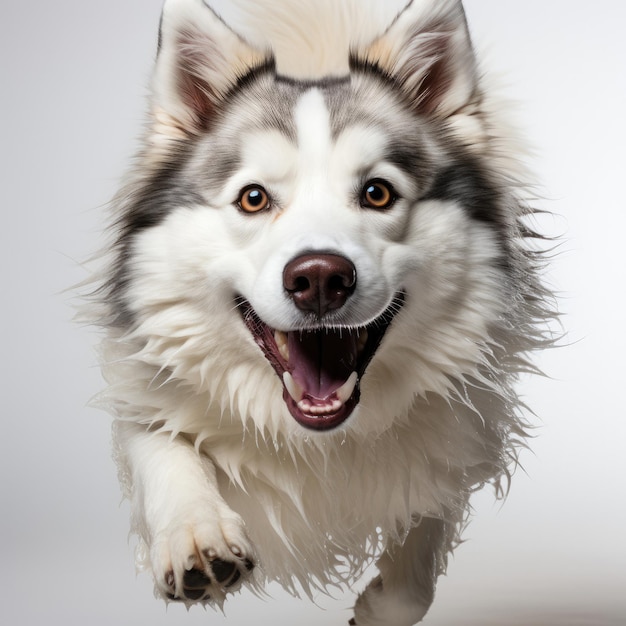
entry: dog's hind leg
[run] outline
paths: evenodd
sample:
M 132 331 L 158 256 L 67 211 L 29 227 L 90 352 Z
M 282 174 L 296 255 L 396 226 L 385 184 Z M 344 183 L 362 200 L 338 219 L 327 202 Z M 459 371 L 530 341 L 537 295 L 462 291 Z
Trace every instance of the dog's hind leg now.
M 118 421 L 115 434 L 120 453 L 121 472 L 125 472 L 132 483 L 130 494 L 135 529 L 149 548 L 150 562 L 157 590 L 167 599 L 185 602 L 208 602 L 221 604 L 227 592 L 234 590 L 250 575 L 254 565 L 253 549 L 246 535 L 243 519 L 230 509 L 219 493 L 213 464 L 207 457 L 200 454 L 186 438 L 163 432 L 151 432 L 143 425 Z
M 443 572 L 452 536 L 450 524 L 439 519 L 422 517 L 417 525 L 410 530 L 404 542 L 391 544 L 376 564 L 381 574 L 375 578 L 358 598 L 355 607 L 355 618 L 349 622 L 358 626 L 411 626 L 422 620 L 433 600 L 437 577 Z

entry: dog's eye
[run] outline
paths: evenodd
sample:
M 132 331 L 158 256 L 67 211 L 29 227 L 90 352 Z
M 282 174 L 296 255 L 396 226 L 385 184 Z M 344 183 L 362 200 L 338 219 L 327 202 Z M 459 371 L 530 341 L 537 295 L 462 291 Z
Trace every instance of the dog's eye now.
M 268 194 L 262 186 L 258 185 L 249 185 L 242 190 L 237 201 L 238 206 L 245 212 L 250 213 L 255 213 L 269 208 L 270 204 L 270 199 Z
M 362 189 L 360 200 L 362 206 L 367 208 L 380 209 L 385 209 L 391 206 L 396 201 L 397 196 L 391 184 L 381 179 L 374 179 L 367 182 Z

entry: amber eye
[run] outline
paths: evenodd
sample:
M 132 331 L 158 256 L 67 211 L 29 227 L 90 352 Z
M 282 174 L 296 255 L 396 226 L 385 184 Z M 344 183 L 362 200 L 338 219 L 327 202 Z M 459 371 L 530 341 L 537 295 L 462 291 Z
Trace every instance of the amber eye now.
M 381 179 L 374 179 L 367 182 L 362 189 L 360 200 L 363 207 L 377 209 L 385 209 L 391 206 L 397 198 L 396 194 L 391 184 Z
M 242 190 L 237 201 L 238 206 L 244 211 L 248 213 L 253 213 L 265 210 L 270 207 L 270 202 L 269 195 L 261 185 L 249 185 Z

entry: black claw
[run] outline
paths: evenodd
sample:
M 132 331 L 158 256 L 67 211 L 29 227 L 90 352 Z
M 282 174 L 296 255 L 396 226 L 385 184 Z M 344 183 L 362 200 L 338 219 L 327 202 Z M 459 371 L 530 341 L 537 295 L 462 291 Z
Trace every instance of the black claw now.
M 356 622 L 354 618 L 353 618 L 349 620 L 349 625 L 352 626 L 356 626 Z
M 236 567 L 235 563 L 217 558 L 211 562 L 211 568 L 215 577 L 219 583 L 223 583 L 228 580 L 232 577 Z

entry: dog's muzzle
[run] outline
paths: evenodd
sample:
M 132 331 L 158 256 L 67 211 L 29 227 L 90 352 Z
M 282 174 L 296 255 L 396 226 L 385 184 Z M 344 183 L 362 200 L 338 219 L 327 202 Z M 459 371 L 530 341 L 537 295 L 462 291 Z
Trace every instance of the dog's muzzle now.
M 359 402 L 361 379 L 393 318 L 403 305 L 404 295 L 399 291 L 382 315 L 366 326 L 333 325 L 328 320 L 335 319 L 357 288 L 357 270 L 350 260 L 340 255 L 327 253 L 312 253 L 296 257 L 285 266 L 283 273 L 283 288 L 304 318 L 303 328 L 285 331 L 271 328 L 260 319 L 248 301 L 240 297 L 237 302 L 245 323 L 257 343 L 283 383 L 283 398 L 291 414 L 298 423 L 307 428 L 317 430 L 330 430 L 342 424 L 352 413 Z

